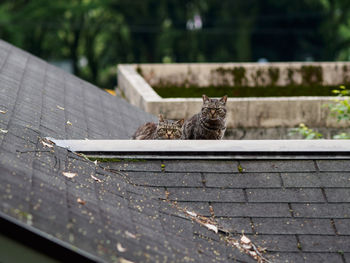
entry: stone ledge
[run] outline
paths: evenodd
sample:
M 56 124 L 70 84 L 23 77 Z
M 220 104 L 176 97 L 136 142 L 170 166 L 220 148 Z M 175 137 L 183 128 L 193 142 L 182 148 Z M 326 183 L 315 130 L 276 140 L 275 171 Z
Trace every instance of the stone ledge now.
M 334 97 L 270 97 L 268 98 L 229 98 L 227 104 L 228 109 L 227 128 L 252 128 L 295 127 L 301 123 L 305 123 L 309 126 L 314 127 L 325 127 L 329 128 L 336 127 L 346 127 L 346 123 L 337 122 L 335 118 L 329 118 L 329 108 L 322 106 L 333 101 Z M 119 88 L 124 94 L 126 99 L 132 104 L 154 115 L 163 114 L 166 118 L 173 119 L 187 119 L 201 110 L 202 98 L 182 98 L 164 99 L 159 96 L 146 81 L 136 70 L 137 65 L 118 65 L 118 82 Z M 154 65 L 142 65 L 143 69 L 149 67 L 152 76 L 157 75 L 165 76 L 169 73 L 170 69 L 186 69 L 193 65 L 199 69 L 216 66 L 221 64 L 204 64 Z M 324 65 L 324 67 L 334 66 L 338 63 L 318 63 L 317 65 Z M 291 63 L 276 63 L 275 66 L 283 66 L 287 67 Z M 339 63 L 337 67 L 341 68 L 344 63 Z M 299 65 L 302 63 L 295 63 L 294 64 Z M 199 79 L 203 78 L 198 76 Z

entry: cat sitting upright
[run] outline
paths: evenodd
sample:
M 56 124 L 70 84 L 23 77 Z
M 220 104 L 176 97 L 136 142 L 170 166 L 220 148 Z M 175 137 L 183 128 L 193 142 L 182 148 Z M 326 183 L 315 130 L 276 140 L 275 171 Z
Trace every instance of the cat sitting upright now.
M 182 135 L 182 128 L 184 121 L 184 119 L 178 120 L 179 121 L 168 120 L 164 120 L 163 116 L 160 113 L 158 124 L 151 122 L 149 122 L 139 127 L 135 133 L 132 137 L 132 139 L 139 140 L 150 140 L 171 139 L 180 139 Z
M 203 104 L 200 113 L 196 114 L 186 121 L 183 126 L 182 139 L 200 140 L 201 139 L 215 140 L 219 140 L 223 138 L 226 128 L 226 114 L 227 110 L 226 108 L 227 94 L 220 99 L 211 99 L 204 95 L 203 96 Z

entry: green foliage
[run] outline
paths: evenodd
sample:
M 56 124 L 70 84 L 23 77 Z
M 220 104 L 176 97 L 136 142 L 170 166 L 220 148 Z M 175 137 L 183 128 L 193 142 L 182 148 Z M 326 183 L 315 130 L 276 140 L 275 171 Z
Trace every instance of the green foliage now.
M 331 112 L 331 115 L 337 118 L 338 121 L 343 121 L 341 120 L 348 121 L 350 118 L 350 100 L 348 96 L 350 94 L 350 90 L 346 90 L 345 86 L 340 86 L 340 88 L 336 90 L 333 90 L 333 93 L 338 95 L 338 98 L 333 101 L 337 102 L 333 104 L 329 104 L 328 106 Z
M 350 117 L 350 98 L 347 96 L 350 94 L 350 90 L 347 90 L 345 86 L 340 86 L 339 88 L 332 91 L 333 93 L 338 95 L 338 98 L 333 101 L 336 103 L 324 105 L 330 109 L 331 116 L 336 117 L 338 121 L 349 121 Z M 301 123 L 298 128 L 291 129 L 290 135 L 298 134 L 302 135 L 306 139 L 320 139 L 323 137 L 322 134 L 316 132 L 306 126 L 305 124 Z M 341 134 L 334 135 L 332 139 L 350 139 L 350 134 L 346 133 L 339 133 Z
M 246 75 L 246 69 L 243 67 L 238 67 L 226 68 L 220 67 L 215 70 L 215 71 L 219 73 L 222 76 L 220 77 L 230 76 L 233 78 L 234 86 L 239 87 L 243 86 L 247 80 Z
M 266 97 L 309 96 L 333 96 L 332 90 L 336 87 L 332 86 L 317 87 L 292 85 L 286 86 L 279 86 L 275 85 L 248 87 L 250 86 L 232 86 L 228 85 L 198 87 L 198 86 L 188 84 L 186 87 L 185 84 L 179 86 L 175 86 L 165 83 L 161 83 L 158 85 L 152 85 L 153 89 L 163 98 L 173 98 L 179 97 L 183 98 L 196 97 L 201 97 L 203 93 L 211 97 L 219 97 L 226 94 L 230 97 Z
M 278 81 L 280 76 L 280 72 L 279 68 L 274 67 L 270 67 L 268 68 L 268 72 L 270 79 L 270 84 L 273 86 L 275 86 Z
M 346 133 L 339 133 L 341 134 L 334 135 L 333 138 L 334 139 L 350 139 L 350 134 Z
M 303 138 L 308 139 L 322 139 L 323 135 L 307 127 L 305 124 L 301 123 L 298 128 L 295 128 L 290 131 L 289 135 L 300 134 Z
M 294 74 L 295 73 L 294 70 L 295 69 L 289 68 L 288 67 L 287 72 L 288 78 L 287 76 L 288 84 L 291 85 L 295 85 Z
M 118 63 L 202 62 L 255 61 L 263 57 L 271 61 L 303 61 L 308 56 L 315 60 L 334 60 L 339 59 L 350 60 L 350 31 L 349 22 L 350 6 L 347 0 L 309 0 L 301 1 L 279 0 L 264 1 L 248 0 L 223 0 L 219 2 L 211 0 L 147 0 L 137 1 L 115 0 L 62 0 L 58 1 L 36 0 L 2 0 L 0 4 L 0 38 L 48 61 L 64 60 L 72 63 L 74 74 L 102 87 L 111 88 L 116 84 L 115 68 Z M 305 79 L 312 83 L 321 81 L 321 75 L 317 72 L 312 74 L 305 68 Z M 237 84 L 243 86 L 245 80 L 244 71 L 237 69 L 235 73 Z M 266 84 L 275 85 L 274 81 L 279 78 L 276 70 L 269 70 L 271 82 L 266 78 Z M 202 26 L 191 30 L 187 24 L 200 16 Z M 290 73 L 291 86 L 293 72 Z M 265 39 L 269 39 L 268 46 Z
M 302 66 L 300 70 L 301 71 L 302 79 L 302 84 L 307 85 L 313 86 L 318 85 L 322 85 L 323 79 L 323 71 L 321 66 Z

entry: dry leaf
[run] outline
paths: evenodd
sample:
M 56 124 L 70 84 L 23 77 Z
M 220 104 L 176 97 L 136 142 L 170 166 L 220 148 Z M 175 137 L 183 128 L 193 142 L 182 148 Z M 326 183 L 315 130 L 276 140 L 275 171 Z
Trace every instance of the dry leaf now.
M 7 113 L 7 110 L 0 110 L 0 113 L 5 114 Z
M 95 159 L 94 163 L 97 167 L 98 164 L 98 161 L 96 160 Z
M 0 132 L 5 134 L 8 133 L 8 130 L 0 129 Z
M 249 253 L 251 256 L 256 257 L 257 255 L 258 254 L 254 251 L 249 251 Z
M 92 175 L 91 174 L 91 178 L 98 182 L 102 182 L 103 181 L 98 178 Z
M 251 240 L 244 235 L 242 235 L 241 240 L 240 238 L 241 243 L 246 244 L 250 244 L 251 242 Z
M 205 226 L 210 230 L 215 231 L 213 232 L 218 233 L 218 229 L 217 226 L 210 224 L 207 223 L 203 225 Z
M 184 211 L 189 215 L 193 217 L 196 217 L 198 215 L 194 212 L 185 210 L 187 211 Z
M 77 202 L 80 204 L 85 205 L 86 203 L 87 202 L 79 198 L 77 198 Z
M 41 141 L 41 142 L 45 148 L 46 145 L 46 147 L 53 148 L 53 145 L 50 144 L 44 141 Z
M 212 206 L 210 204 L 209 208 L 210 214 L 214 217 L 215 217 L 214 210 Z
M 67 121 L 66 123 L 67 125 L 71 125 L 73 124 L 69 121 Z
M 64 110 L 64 108 L 58 105 L 57 104 L 57 108 L 61 110 Z
M 122 263 L 133 263 L 135 262 L 122 258 L 118 258 L 119 261 L 117 262 Z
M 125 231 L 126 236 L 134 239 L 136 238 L 136 235 L 128 231 Z
M 68 178 L 72 178 L 78 175 L 76 174 L 78 173 L 65 172 L 61 173 L 66 177 Z
M 117 249 L 118 251 L 123 253 L 123 252 L 127 251 L 127 249 L 123 247 L 121 243 L 118 242 L 117 245 Z
M 248 244 L 242 244 L 242 248 L 246 250 L 251 250 L 252 248 L 252 246 Z

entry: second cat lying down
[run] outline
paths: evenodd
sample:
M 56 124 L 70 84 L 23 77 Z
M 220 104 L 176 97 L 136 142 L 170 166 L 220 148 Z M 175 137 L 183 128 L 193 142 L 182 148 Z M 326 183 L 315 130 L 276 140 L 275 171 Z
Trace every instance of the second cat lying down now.
M 175 121 L 171 120 L 165 120 L 162 115 L 159 115 L 159 119 L 158 123 L 149 122 L 139 127 L 135 133 L 132 137 L 132 139 L 139 140 L 148 140 L 169 139 L 180 139 L 182 135 L 182 127 L 184 122 L 183 118 L 182 120 Z

